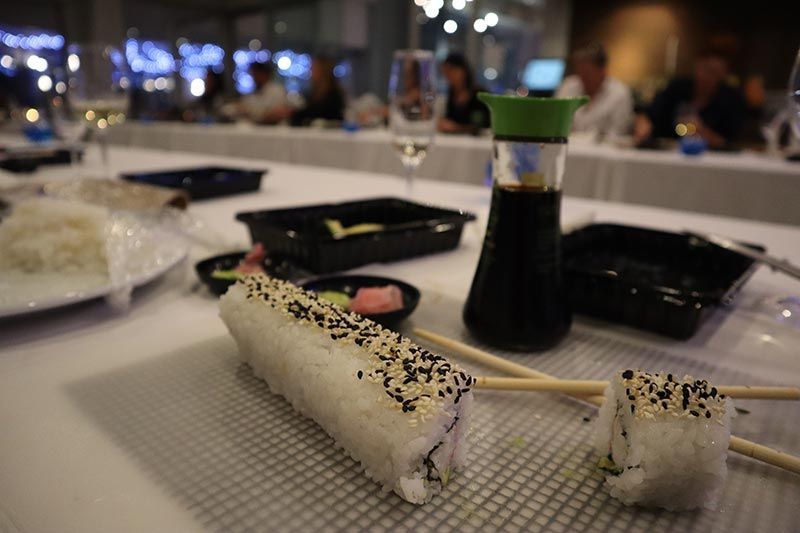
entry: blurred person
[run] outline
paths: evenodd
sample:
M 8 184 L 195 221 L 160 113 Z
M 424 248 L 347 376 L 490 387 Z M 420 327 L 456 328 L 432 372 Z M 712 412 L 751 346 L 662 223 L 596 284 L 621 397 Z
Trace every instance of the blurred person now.
M 490 123 L 488 108 L 476 97 L 479 90 L 475 84 L 472 71 L 465 57 L 459 54 L 451 54 L 442 62 L 441 71 L 448 84 L 448 90 L 445 113 L 438 121 L 437 128 L 442 133 L 466 133 L 475 134 L 484 128 L 488 128 Z
M 204 78 L 204 93 L 191 104 L 183 113 L 183 119 L 187 121 L 216 121 L 224 117 L 225 97 L 224 77 L 220 74 L 208 68 Z
M 336 121 L 344 120 L 345 98 L 344 93 L 334 74 L 335 63 L 332 59 L 318 55 L 312 60 L 310 81 L 311 85 L 309 92 L 305 96 L 305 102 L 303 106 L 291 113 L 291 125 L 308 125 L 313 121 L 318 119 Z
M 219 115 L 225 100 L 225 93 L 224 78 L 221 74 L 209 69 L 206 73 L 204 80 L 204 91 L 199 100 L 201 110 L 208 116 L 215 117 Z
M 420 64 L 416 59 L 408 59 L 403 65 L 403 89 L 402 93 L 397 95 L 398 105 L 405 114 L 411 113 L 422 114 L 427 110 L 427 104 L 422 99 Z
M 555 96 L 561 98 L 569 98 L 588 96 L 591 100 L 574 113 L 572 131 L 581 132 L 596 132 L 602 137 L 609 135 L 618 136 L 629 134 L 633 124 L 633 99 L 629 87 L 607 73 L 608 58 L 605 49 L 599 44 L 591 44 L 572 53 L 572 65 L 574 74 L 564 79 Z
M 728 61 L 723 55 L 713 52 L 706 52 L 696 59 L 693 78 L 677 78 L 672 80 L 654 99 L 646 113 L 637 116 L 634 131 L 634 142 L 641 145 L 655 138 L 668 138 L 677 137 L 676 125 L 680 123 L 693 125 L 697 135 L 703 138 L 710 148 L 721 149 L 729 148 L 737 139 L 746 115 L 746 106 L 740 91 L 726 82 L 729 71 Z
M 282 85 L 274 80 L 274 69 L 270 63 L 252 62 L 249 68 L 249 72 L 255 84 L 255 89 L 252 93 L 245 96 L 231 108 L 226 109 L 225 114 L 234 116 L 231 118 L 246 118 L 258 124 L 276 124 L 287 118 L 290 110 L 286 90 Z
M 388 116 L 388 106 L 382 102 L 378 96 L 372 93 L 366 93 L 351 101 L 345 114 L 347 119 L 363 127 L 376 127 L 385 124 Z
M 740 135 L 740 142 L 745 143 L 752 148 L 759 148 L 763 145 L 764 137 L 762 129 L 766 120 L 766 104 L 767 98 L 763 75 L 754 74 L 746 77 L 742 84 L 742 93 L 745 104 L 745 116 Z

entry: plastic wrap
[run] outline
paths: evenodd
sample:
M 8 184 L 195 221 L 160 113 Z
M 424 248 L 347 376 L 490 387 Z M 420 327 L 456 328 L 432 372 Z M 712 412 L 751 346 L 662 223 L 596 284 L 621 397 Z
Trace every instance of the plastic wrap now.
M 186 255 L 187 246 L 183 238 L 171 226 L 160 223 L 160 217 L 124 211 L 110 212 L 106 228 L 106 250 L 111 291 L 104 297 L 108 303 L 117 310 L 125 311 L 130 304 L 132 289 L 147 280 L 151 279 L 175 264 Z

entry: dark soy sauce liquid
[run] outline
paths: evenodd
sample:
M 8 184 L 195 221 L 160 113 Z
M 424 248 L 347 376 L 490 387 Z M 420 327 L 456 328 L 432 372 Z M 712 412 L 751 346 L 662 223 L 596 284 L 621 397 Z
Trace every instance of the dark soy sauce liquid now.
M 561 260 L 560 204 L 562 192 L 523 185 L 502 186 L 494 185 L 491 209 L 481 256 L 468 298 L 463 311 L 463 319 L 469 330 L 479 339 L 493 346 L 511 350 L 532 351 L 545 350 L 557 344 L 568 332 L 571 322 L 571 314 L 566 298 Z

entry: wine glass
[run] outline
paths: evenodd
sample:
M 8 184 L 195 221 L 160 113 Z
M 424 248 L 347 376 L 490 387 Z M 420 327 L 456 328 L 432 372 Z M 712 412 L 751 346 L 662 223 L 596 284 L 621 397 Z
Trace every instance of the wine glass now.
M 111 45 L 93 44 L 71 46 L 67 61 L 69 76 L 69 89 L 67 93 L 67 116 L 71 126 L 64 130 L 79 138 L 86 133 L 96 141 L 100 152 L 103 177 L 110 177 L 107 133 L 109 128 L 125 121 L 129 102 L 127 90 L 130 84 L 130 80 L 125 59 L 119 49 Z
M 425 50 L 398 50 L 394 54 L 389 83 L 389 117 L 393 144 L 399 154 L 404 168 L 407 196 L 411 197 L 414 172 L 424 158 L 431 143 L 435 129 L 434 103 L 436 94 L 435 63 L 433 53 Z
M 787 90 L 787 106 L 778 116 L 771 127 L 775 130 L 774 136 L 779 135 L 779 128 L 788 122 L 795 137 L 795 141 L 800 141 L 800 50 L 798 50 L 793 69 L 790 75 Z M 781 325 L 790 327 L 796 330 L 800 330 L 800 295 L 784 295 L 776 297 L 772 296 L 764 297 L 760 304 L 768 315 Z M 776 146 L 778 141 L 774 141 Z
M 794 66 L 789 78 L 788 93 L 789 105 L 791 114 L 790 123 L 797 139 L 800 140 L 800 50 L 798 50 Z

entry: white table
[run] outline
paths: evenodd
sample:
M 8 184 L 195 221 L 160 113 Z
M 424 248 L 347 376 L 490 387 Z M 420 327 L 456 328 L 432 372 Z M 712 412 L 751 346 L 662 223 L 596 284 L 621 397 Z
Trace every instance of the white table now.
M 189 506 L 174 486 L 159 481 L 159 472 L 143 467 L 149 460 L 98 422 L 74 396 L 84 386 L 150 363 L 160 365 L 182 349 L 189 358 L 197 345 L 227 335 L 212 298 L 196 288 L 191 264 L 203 252 L 195 251 L 193 259 L 154 284 L 134 292 L 133 306 L 126 315 L 115 315 L 101 301 L 0 324 L 0 531 L 188 531 L 221 524 L 206 517 L 202 508 Z M 745 373 L 752 379 L 796 384 L 800 379 L 800 330 L 776 322 L 763 312 L 764 302 L 780 295 L 800 293 L 798 283 L 761 268 L 743 290 L 734 309 L 720 311 L 691 341 L 684 343 L 578 318 L 571 335 L 596 335 L 608 343 L 668 351 L 675 360 L 710 371 L 720 365 Z M 259 193 L 193 204 L 190 210 L 231 239 L 247 242 L 246 229 L 232 218 L 236 211 L 402 193 L 403 182 L 391 176 L 272 163 Z M 451 302 L 445 314 L 457 316 L 476 264 L 489 205 L 489 191 L 483 187 L 419 180 L 416 191 L 418 197 L 444 205 L 469 209 L 479 214 L 479 221 L 467 227 L 460 247 L 452 252 L 385 265 L 371 265 L 358 270 L 397 277 L 417 285 L 424 294 L 420 314 L 437 301 Z M 800 262 L 800 229 L 791 227 L 567 197 L 564 202 L 565 220 L 594 211 L 598 219 L 670 229 L 690 226 L 764 244 L 775 253 Z M 741 458 L 729 459 L 732 477 L 758 480 L 734 501 L 752 502 L 750 514 L 759 525 L 769 521 L 774 531 L 797 529 L 796 503 L 800 497 L 799 479 Z M 201 162 L 259 166 L 264 162 L 138 149 L 112 149 L 113 163 L 118 170 L 141 170 L 184 166 Z M 621 509 L 615 513 L 636 513 L 637 524 L 652 524 L 652 531 L 666 529 L 673 522 L 706 530 L 754 530 L 752 520 L 732 521 L 737 509 L 725 506 L 721 511 L 676 515 Z M 769 419 L 771 405 L 750 403 L 751 415 L 740 417 L 735 426 L 739 435 L 800 454 L 800 430 L 797 416 L 763 442 L 767 430 L 757 421 Z M 492 523 L 478 515 L 465 517 L 457 510 L 466 530 Z M 199 382 L 186 384 L 185 394 L 209 394 Z M 564 530 L 557 522 L 531 523 L 530 528 Z M 33 177 L 46 180 L 63 171 L 52 168 Z M 425 508 L 407 508 L 409 520 L 427 513 Z M 169 405 L 158 405 L 156 416 L 171 417 Z M 573 424 L 580 426 L 580 411 L 561 405 L 575 416 Z M 611 371 L 592 359 L 594 372 Z M 260 527 L 280 529 L 280 524 L 263 523 Z M 511 507 L 504 511 L 510 520 L 516 516 Z M 322 520 L 335 520 L 318 509 Z M 185 434 L 187 446 L 192 444 L 192 433 Z M 781 497 L 765 497 L 779 489 Z M 107 390 L 111 404 L 116 390 Z M 534 500 L 552 492 L 534 493 Z M 608 520 L 601 509 L 597 520 Z M 127 421 L 114 421 L 125 429 Z
M 570 145 L 564 187 L 566 193 L 573 196 L 647 205 L 774 222 L 800 225 L 800 164 L 753 153 L 707 153 L 697 157 L 687 157 L 678 153 L 636 150 L 576 141 Z M 208 154 L 264 159 L 272 161 L 316 165 L 342 169 L 398 174 L 402 172 L 398 158 L 390 147 L 391 135 L 385 130 L 363 130 L 353 133 L 336 130 L 301 129 L 284 127 L 259 127 L 245 124 L 229 125 L 206 125 L 175 123 L 127 123 L 110 131 L 113 142 L 127 146 L 198 152 Z M 482 184 L 490 173 L 491 143 L 489 137 L 449 136 L 440 134 L 418 172 L 419 176 L 438 180 Z

